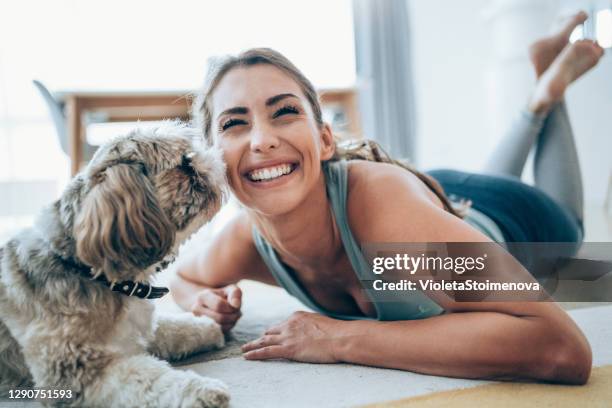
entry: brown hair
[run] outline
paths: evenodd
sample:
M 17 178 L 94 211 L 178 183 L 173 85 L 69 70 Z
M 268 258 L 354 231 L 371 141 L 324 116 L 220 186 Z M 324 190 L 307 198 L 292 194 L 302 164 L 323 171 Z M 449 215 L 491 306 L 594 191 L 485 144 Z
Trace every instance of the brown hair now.
M 212 123 L 212 94 L 225 74 L 235 68 L 266 64 L 274 66 L 284 72 L 298 84 L 310 104 L 316 122 L 319 126 L 323 125 L 321 106 L 317 92 L 312 84 L 291 61 L 277 51 L 267 48 L 254 48 L 243 52 L 236 56 L 227 57 L 213 65 L 207 77 L 204 89 L 196 96 L 192 114 L 202 128 L 205 140 L 210 144 L 212 143 L 211 127 Z M 418 171 L 405 160 L 396 160 L 390 157 L 375 141 L 364 139 L 359 139 L 340 143 L 336 140 L 335 153 L 331 160 L 350 160 L 357 159 L 395 164 L 411 172 L 427 185 L 441 201 L 447 211 L 461 218 L 465 215 L 466 204 L 462 203 L 455 207 L 446 196 L 440 184 L 430 176 Z

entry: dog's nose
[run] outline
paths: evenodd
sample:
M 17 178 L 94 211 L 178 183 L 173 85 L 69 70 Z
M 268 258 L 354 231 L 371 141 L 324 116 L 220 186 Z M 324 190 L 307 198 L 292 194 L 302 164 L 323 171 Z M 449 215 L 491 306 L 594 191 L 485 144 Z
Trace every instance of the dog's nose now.
M 185 167 L 188 166 L 190 166 L 192 161 L 196 154 L 195 152 L 190 152 L 182 156 L 182 161 L 181 165 Z
M 190 152 L 182 156 L 181 168 L 186 172 L 186 173 L 191 174 L 195 173 L 195 169 L 192 162 L 196 155 L 196 153 L 194 152 Z

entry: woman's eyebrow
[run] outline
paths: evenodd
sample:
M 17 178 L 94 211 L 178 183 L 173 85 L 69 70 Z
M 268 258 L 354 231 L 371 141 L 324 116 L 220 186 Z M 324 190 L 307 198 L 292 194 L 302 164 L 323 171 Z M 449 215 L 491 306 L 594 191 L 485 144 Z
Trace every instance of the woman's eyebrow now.
M 221 116 L 228 114 L 247 114 L 248 112 L 248 108 L 244 107 L 234 107 L 227 109 L 220 113 L 217 117 L 218 120 Z
M 284 94 L 279 94 L 271 97 L 266 100 L 265 105 L 267 106 L 271 106 L 284 99 L 290 97 L 299 98 L 295 95 L 290 93 L 282 93 Z

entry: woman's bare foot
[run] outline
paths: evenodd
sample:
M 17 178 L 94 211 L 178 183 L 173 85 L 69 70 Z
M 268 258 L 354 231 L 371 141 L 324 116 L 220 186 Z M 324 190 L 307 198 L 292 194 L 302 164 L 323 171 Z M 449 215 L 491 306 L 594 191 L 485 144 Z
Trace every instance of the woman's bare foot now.
M 562 100 L 566 89 L 573 82 L 595 66 L 603 54 L 604 51 L 597 43 L 590 40 L 580 40 L 572 44 L 568 44 L 541 76 L 536 85 L 536 89 L 531 101 L 529 108 L 532 112 L 541 113 L 548 111 L 553 104 Z
M 530 59 L 534 67 L 538 79 L 548 68 L 569 42 L 570 35 L 575 28 L 586 20 L 589 16 L 582 11 L 568 18 L 568 19 L 559 31 L 552 35 L 541 39 L 532 44 L 529 48 L 529 53 Z

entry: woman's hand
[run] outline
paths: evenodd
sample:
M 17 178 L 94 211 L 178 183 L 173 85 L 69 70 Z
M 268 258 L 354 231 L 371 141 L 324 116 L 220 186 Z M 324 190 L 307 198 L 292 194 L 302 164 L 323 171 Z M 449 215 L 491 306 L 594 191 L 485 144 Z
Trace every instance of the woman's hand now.
M 236 323 L 241 316 L 241 310 L 240 312 L 242 294 L 241 290 L 237 285 L 233 284 L 220 288 L 208 288 L 199 292 L 190 310 L 194 315 L 199 316 L 205 315 L 209 317 L 219 324 L 224 332 L 229 331 Z
M 263 336 L 242 346 L 245 358 L 250 360 L 283 359 L 314 363 L 332 363 L 339 362 L 334 353 L 334 344 L 340 334 L 339 327 L 343 322 L 316 313 L 296 312 L 288 319 L 282 323 L 268 329 Z

